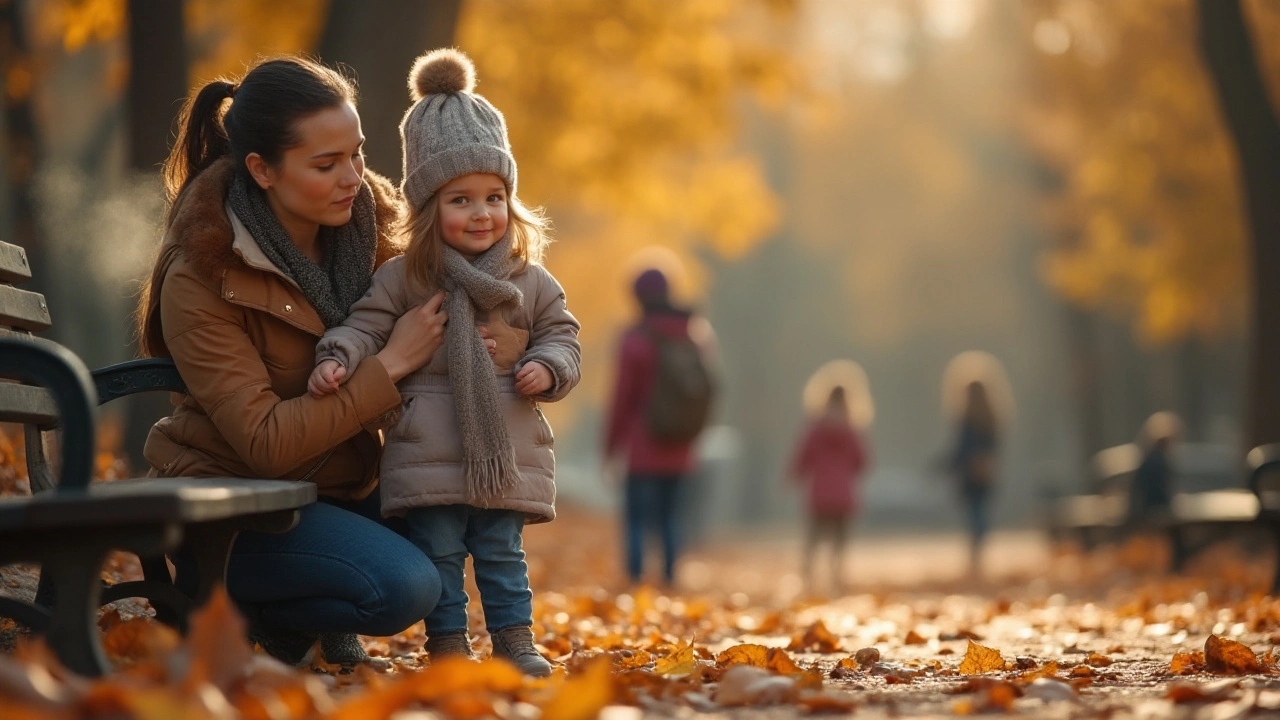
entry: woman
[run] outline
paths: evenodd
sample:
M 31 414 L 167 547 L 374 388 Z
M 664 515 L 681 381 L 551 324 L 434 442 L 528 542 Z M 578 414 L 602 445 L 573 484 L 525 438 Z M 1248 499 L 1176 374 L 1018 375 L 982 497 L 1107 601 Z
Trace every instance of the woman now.
M 953 470 L 957 476 L 968 519 L 970 535 L 970 573 L 977 576 L 980 566 L 981 547 L 989 527 L 989 504 L 997 470 L 998 430 L 996 415 L 986 387 L 981 381 L 970 381 L 966 388 L 966 399 L 960 421 L 952 463 Z
M 417 548 L 381 523 L 376 474 L 381 448 L 379 431 L 397 418 L 401 402 L 395 382 L 425 364 L 440 345 L 445 321 L 440 295 L 399 319 L 382 352 L 361 362 L 338 392 L 314 399 L 305 391 L 318 340 L 368 288 L 374 268 L 401 251 L 393 238 L 401 203 L 393 185 L 364 168 L 360 125 L 352 83 L 336 72 L 305 59 L 288 57 L 259 63 L 237 84 L 217 80 L 204 86 L 183 111 L 179 137 L 164 168 L 171 201 L 162 248 L 139 306 L 139 332 L 145 355 L 173 358 L 188 388 L 172 415 L 154 425 L 143 451 L 156 476 L 234 476 L 304 480 L 317 484 L 322 501 L 302 509 L 299 526 L 286 534 L 242 533 L 235 543 L 227 572 L 228 591 L 248 616 L 251 636 L 269 653 L 290 665 L 307 662 L 318 637 L 326 661 L 345 665 L 367 660 L 355 634 L 391 635 L 422 619 L 437 603 L 441 585 L 434 566 Z

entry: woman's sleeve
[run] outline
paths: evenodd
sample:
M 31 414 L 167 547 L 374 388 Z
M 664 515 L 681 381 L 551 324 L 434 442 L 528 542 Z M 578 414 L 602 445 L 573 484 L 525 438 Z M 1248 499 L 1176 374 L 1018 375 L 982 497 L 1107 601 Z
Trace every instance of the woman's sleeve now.
M 516 366 L 516 372 L 530 361 L 537 361 L 549 369 L 553 377 L 552 387 L 540 396 L 541 400 L 552 402 L 563 399 L 580 381 L 581 347 L 578 337 L 580 324 L 568 310 L 564 290 L 551 274 L 540 266 L 532 266 L 529 271 L 539 273 L 537 297 L 530 299 L 533 304 L 529 348 Z
M 190 394 L 253 473 L 264 478 L 280 477 L 364 430 L 385 428 L 396 419 L 402 400 L 378 358 L 365 358 L 338 391 L 318 399 L 306 394 L 285 400 L 275 393 L 263 359 L 247 334 L 242 309 L 226 301 L 195 277 L 182 263 L 172 267 L 162 289 L 161 310 L 166 343 Z

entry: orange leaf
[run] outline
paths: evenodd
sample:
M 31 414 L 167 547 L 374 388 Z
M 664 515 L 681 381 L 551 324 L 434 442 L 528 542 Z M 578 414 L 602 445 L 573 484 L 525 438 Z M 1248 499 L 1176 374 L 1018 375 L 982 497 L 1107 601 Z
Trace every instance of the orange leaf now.
M 820 619 L 811 626 L 801 635 L 795 636 L 787 649 L 798 651 L 811 651 L 821 653 L 832 653 L 838 650 L 839 641 L 828 629 Z
M 1109 657 L 1096 653 L 1090 653 L 1086 658 L 1085 663 L 1094 667 L 1105 667 L 1111 665 L 1113 661 Z
M 915 645 L 926 644 L 928 641 L 914 630 L 910 630 L 903 640 L 903 645 Z
M 137 619 L 127 622 L 119 622 L 110 627 L 105 634 L 102 641 L 103 648 L 108 658 L 117 661 L 124 659 L 135 661 L 160 661 L 180 645 L 181 639 L 176 631 L 157 622 L 147 619 Z
M 717 664 L 723 667 L 730 665 L 747 665 L 771 670 L 784 675 L 801 675 L 807 672 L 797 666 L 784 649 L 770 648 L 756 644 L 741 644 L 729 648 L 718 655 L 716 659 Z
M 1239 642 L 1210 635 L 1205 644 L 1204 655 L 1206 668 L 1210 673 L 1233 675 L 1264 673 L 1266 670 L 1251 649 Z
M 542 720 L 589 720 L 598 716 L 601 710 L 615 700 L 616 690 L 610 661 L 606 658 L 599 658 L 587 664 L 582 673 L 569 678 L 543 707 Z
M 1003 658 L 997 650 L 980 645 L 970 640 L 965 656 L 959 668 L 960 673 L 966 675 L 983 674 L 981 673 L 1000 671 L 1004 669 L 1005 665 Z
M 1183 675 L 1192 674 L 1202 671 L 1205 663 L 1205 658 L 1204 653 L 1198 651 L 1190 653 L 1176 653 L 1171 660 L 1170 667 L 1170 673 L 1176 675 Z
M 796 705 L 813 714 L 826 712 L 841 713 L 850 713 L 858 706 L 854 695 L 844 692 L 827 690 L 825 691 L 803 691 L 797 700 Z
M 1071 669 L 1069 676 L 1074 678 L 1085 677 L 1093 677 L 1096 673 L 1091 667 L 1082 665 L 1081 666 L 1077 666 Z
M 217 587 L 206 605 L 192 614 L 186 647 L 191 656 L 190 667 L 185 683 L 187 690 L 193 690 L 205 682 L 225 691 L 245 674 L 254 653 L 245 636 L 245 623 L 230 601 L 225 589 Z
M 1056 661 L 1050 661 L 1041 668 L 1029 671 L 1018 677 L 1021 682 L 1030 683 L 1041 678 L 1055 678 L 1060 669 Z

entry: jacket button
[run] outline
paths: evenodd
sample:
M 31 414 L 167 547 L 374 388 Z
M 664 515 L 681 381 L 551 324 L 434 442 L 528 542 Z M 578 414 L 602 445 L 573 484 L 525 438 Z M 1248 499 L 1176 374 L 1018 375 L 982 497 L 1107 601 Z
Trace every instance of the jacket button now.
M 286 304 L 283 309 L 287 312 L 291 312 L 293 308 L 290 304 Z
M 229 291 L 227 295 L 228 298 L 234 298 L 235 293 L 233 292 L 235 291 Z

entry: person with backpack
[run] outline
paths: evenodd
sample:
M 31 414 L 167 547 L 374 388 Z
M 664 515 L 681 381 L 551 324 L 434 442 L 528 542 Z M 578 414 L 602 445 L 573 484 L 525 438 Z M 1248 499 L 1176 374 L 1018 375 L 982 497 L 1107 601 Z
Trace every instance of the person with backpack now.
M 608 418 L 604 452 L 606 460 L 626 461 L 624 511 L 626 566 L 632 584 L 642 581 L 645 537 L 657 529 L 663 545 L 663 580 L 672 586 L 680 546 L 677 528 L 677 508 L 686 480 L 694 467 L 694 444 L 708 422 L 716 388 L 711 368 L 714 355 L 714 335 L 707 321 L 671 304 L 668 279 L 662 271 L 652 268 L 641 272 L 632 287 L 642 313 L 639 322 L 623 334 L 620 344 L 617 375 Z

